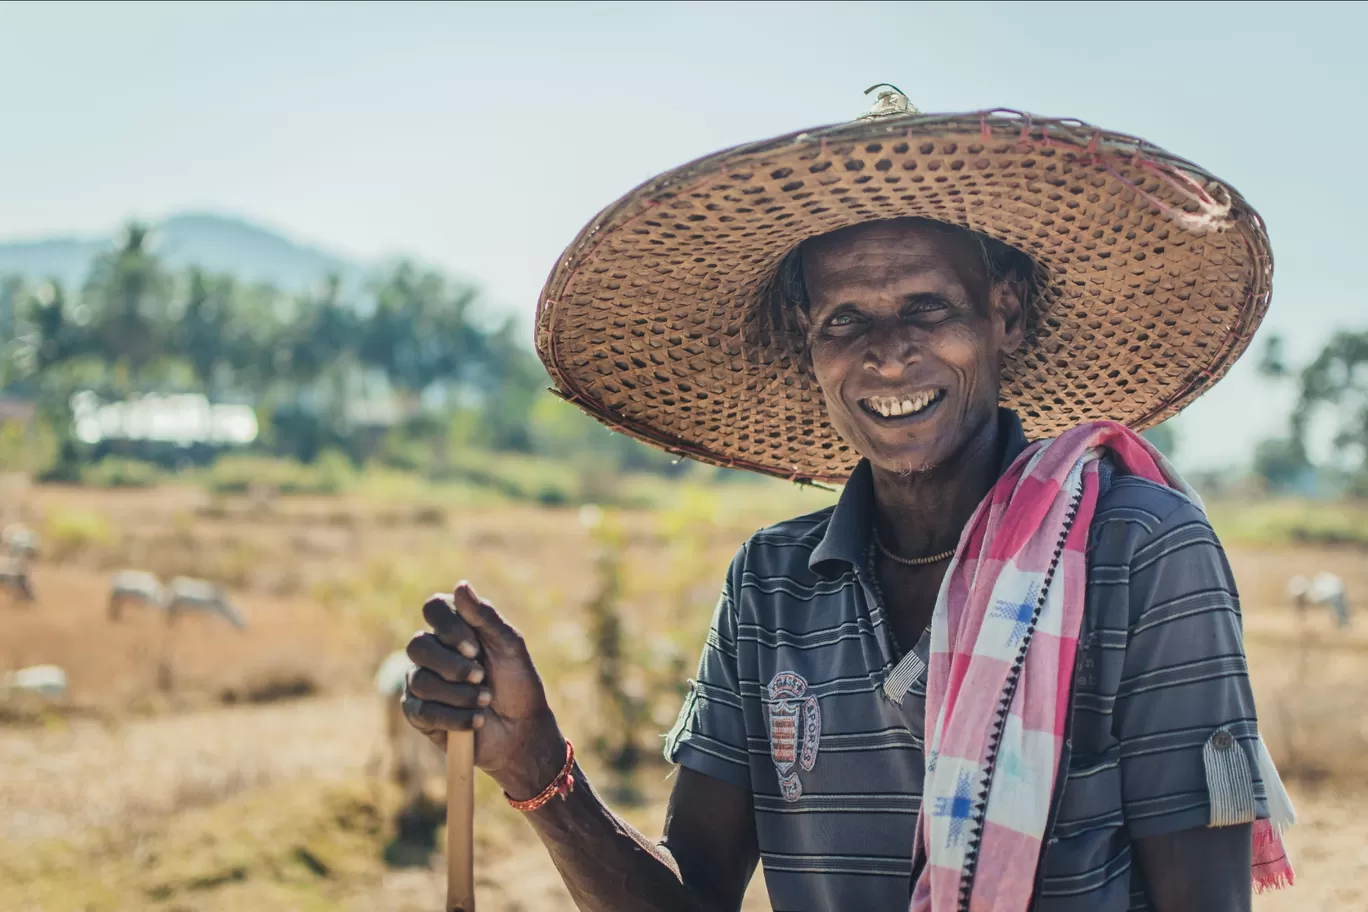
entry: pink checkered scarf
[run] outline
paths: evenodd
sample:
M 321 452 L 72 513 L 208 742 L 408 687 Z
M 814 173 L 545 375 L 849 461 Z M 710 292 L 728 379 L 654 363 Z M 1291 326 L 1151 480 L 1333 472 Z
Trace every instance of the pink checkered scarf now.
M 910 912 L 1020 912 L 1030 905 L 1057 777 L 1085 599 L 1087 538 L 1099 497 L 1098 459 L 1103 448 L 1112 452 L 1119 470 L 1169 486 L 1201 503 L 1158 451 L 1120 423 L 1098 422 L 1074 427 L 1055 440 L 1033 443 L 1018 457 L 971 517 L 941 588 L 934 613 L 928 676 L 927 725 L 931 734 L 922 807 L 914 850 L 917 863 L 926 860 L 913 892 Z M 1277 827 L 1262 819 L 1255 824 L 1253 881 L 1257 890 L 1291 883 L 1292 873 Z M 1282 789 L 1270 761 L 1258 763 L 1270 792 Z

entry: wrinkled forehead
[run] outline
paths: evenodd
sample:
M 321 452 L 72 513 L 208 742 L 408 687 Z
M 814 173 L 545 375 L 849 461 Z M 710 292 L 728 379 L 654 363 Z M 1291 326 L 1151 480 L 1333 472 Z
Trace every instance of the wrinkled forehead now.
M 865 223 L 812 238 L 802 245 L 802 267 L 807 290 L 814 299 L 857 289 L 874 289 L 924 281 L 962 286 L 970 294 L 985 291 L 988 283 L 984 247 L 974 235 L 953 226 L 922 219 L 908 218 Z

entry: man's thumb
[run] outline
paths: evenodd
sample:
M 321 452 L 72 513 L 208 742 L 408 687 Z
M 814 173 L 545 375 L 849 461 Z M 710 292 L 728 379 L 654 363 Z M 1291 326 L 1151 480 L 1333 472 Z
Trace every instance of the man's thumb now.
M 468 581 L 463 580 L 455 588 L 453 595 L 453 607 L 461 618 L 479 633 L 501 636 L 507 632 L 507 626 L 493 606 L 481 600 Z

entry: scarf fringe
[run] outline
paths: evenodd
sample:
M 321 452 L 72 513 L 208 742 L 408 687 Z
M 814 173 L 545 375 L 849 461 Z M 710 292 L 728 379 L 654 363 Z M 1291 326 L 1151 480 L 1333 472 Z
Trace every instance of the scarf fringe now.
M 1259 894 L 1284 889 L 1295 885 L 1295 873 L 1285 858 L 1278 862 L 1256 867 L 1253 882 L 1254 893 Z

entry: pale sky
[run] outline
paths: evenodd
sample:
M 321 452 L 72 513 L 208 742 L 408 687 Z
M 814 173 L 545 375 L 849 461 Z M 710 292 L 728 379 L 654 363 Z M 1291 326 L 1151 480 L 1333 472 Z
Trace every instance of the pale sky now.
M 331 250 L 367 260 L 408 253 L 483 284 L 495 305 L 530 319 L 540 287 L 561 250 L 596 211 L 653 174 L 727 145 L 850 118 L 868 105 L 861 91 L 874 82 L 894 82 L 926 112 L 1012 107 L 1141 135 L 1231 181 L 1269 224 L 1276 262 L 1273 306 L 1264 325 L 1290 335 L 1295 354 L 1310 354 L 1335 326 L 1363 328 L 1368 315 L 1353 267 L 1362 262 L 1368 211 L 1365 35 L 1368 6 L 1353 4 L 934 3 L 504 4 L 6 3 L 0 1 L 0 240 L 108 232 L 130 216 L 155 218 L 191 209 L 238 214 Z M 1255 440 L 1281 430 L 1288 400 L 1254 378 L 1251 359 L 1179 418 L 1182 466 L 1244 464 Z

